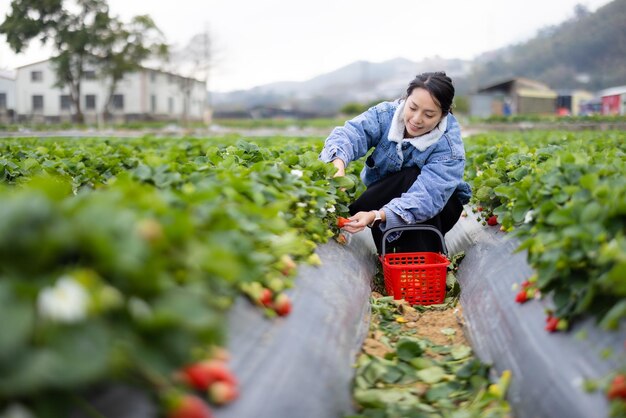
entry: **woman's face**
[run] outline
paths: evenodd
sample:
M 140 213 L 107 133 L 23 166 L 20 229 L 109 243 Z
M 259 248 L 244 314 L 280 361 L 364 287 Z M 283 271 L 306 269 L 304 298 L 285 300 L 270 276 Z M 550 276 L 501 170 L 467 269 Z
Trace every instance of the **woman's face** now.
M 403 116 L 405 127 L 405 134 L 409 137 L 416 137 L 427 133 L 436 127 L 442 118 L 443 114 L 439 104 L 431 95 L 428 91 L 422 88 L 415 88 L 407 99 L 405 104 Z

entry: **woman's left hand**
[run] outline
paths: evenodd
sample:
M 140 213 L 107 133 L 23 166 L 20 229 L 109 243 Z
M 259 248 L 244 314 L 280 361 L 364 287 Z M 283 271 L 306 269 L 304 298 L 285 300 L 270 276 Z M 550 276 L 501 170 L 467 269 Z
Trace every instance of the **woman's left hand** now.
M 371 211 L 361 211 L 352 216 L 348 218 L 351 222 L 347 223 L 342 229 L 350 233 L 356 233 L 361 231 L 375 220 L 375 214 Z

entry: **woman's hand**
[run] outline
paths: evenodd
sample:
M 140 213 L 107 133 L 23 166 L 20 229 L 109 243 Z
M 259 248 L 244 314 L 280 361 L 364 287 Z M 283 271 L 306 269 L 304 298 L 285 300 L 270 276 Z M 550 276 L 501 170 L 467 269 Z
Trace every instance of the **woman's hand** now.
M 342 229 L 350 233 L 356 233 L 361 231 L 375 220 L 375 215 L 374 211 L 361 211 L 352 216 L 348 218 L 351 222 L 347 223 Z
M 344 161 L 338 158 L 337 158 L 331 162 L 336 167 L 338 171 L 334 174 L 334 178 L 335 177 L 345 176 L 345 165 Z

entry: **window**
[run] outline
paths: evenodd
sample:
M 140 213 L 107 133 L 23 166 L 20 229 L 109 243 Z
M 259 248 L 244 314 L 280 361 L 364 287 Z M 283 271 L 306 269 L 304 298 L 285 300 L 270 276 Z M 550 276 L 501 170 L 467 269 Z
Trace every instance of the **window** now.
M 156 80 L 156 74 L 157 76 L 156 72 L 152 71 L 150 74 L 150 76 L 151 82 L 155 82 Z
M 85 106 L 86 110 L 95 110 L 96 108 L 96 96 L 94 95 L 85 95 Z
M 96 78 L 96 74 L 94 70 L 85 70 L 83 73 L 83 78 L 86 80 L 95 80 Z
M 6 109 L 7 105 L 7 102 L 6 93 L 0 93 L 0 110 L 2 110 Z
M 39 82 L 43 81 L 43 72 L 41 71 L 31 71 L 31 81 L 35 82 Z
M 156 106 L 157 102 L 156 95 L 151 95 L 151 113 L 156 113 Z
M 70 95 L 61 95 L 60 98 L 60 106 L 61 110 L 70 110 L 71 108 L 71 99 Z
M 174 112 L 174 99 L 171 97 L 169 97 L 168 100 L 168 113 L 171 114 Z
M 35 111 L 43 111 L 44 105 L 44 100 L 43 95 L 33 95 L 32 98 L 32 110 Z
M 124 108 L 124 95 L 120 94 L 114 94 L 112 98 L 112 108 L 116 110 L 123 110 Z

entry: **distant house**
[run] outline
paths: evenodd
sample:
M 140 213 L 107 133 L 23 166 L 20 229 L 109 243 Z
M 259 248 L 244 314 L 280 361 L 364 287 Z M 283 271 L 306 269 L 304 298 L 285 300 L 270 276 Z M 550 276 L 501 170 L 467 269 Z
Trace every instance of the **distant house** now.
M 174 120 L 184 118 L 188 120 L 203 120 L 207 111 L 207 93 L 205 83 L 201 81 L 158 70 L 143 68 L 139 71 L 127 74 L 119 84 L 113 96 L 110 109 L 112 117 L 118 121 L 145 120 Z M 43 122 L 71 121 L 74 111 L 68 87 L 61 89 L 55 86 L 56 78 L 50 59 L 17 68 L 15 109 L 18 120 L 29 120 Z M 94 122 L 102 116 L 107 98 L 108 81 L 98 77 L 96 68 L 87 68 L 82 81 L 80 103 L 86 122 Z
M 15 79 L 7 75 L 0 74 L 0 123 L 9 123 L 13 121 L 15 105 L 15 100 L 16 84 Z
M 471 116 L 482 117 L 488 117 L 494 115 L 535 114 L 553 114 L 556 109 L 556 101 L 558 94 L 543 83 L 523 78 L 513 78 L 491 85 L 482 88 L 470 97 L 470 112 Z
M 626 86 L 620 86 L 603 90 L 598 93 L 602 104 L 602 115 L 622 115 L 626 114 Z
M 558 115 L 582 115 L 585 108 L 584 105 L 590 102 L 594 97 L 592 93 L 584 90 L 559 90 L 556 102 L 556 110 Z

